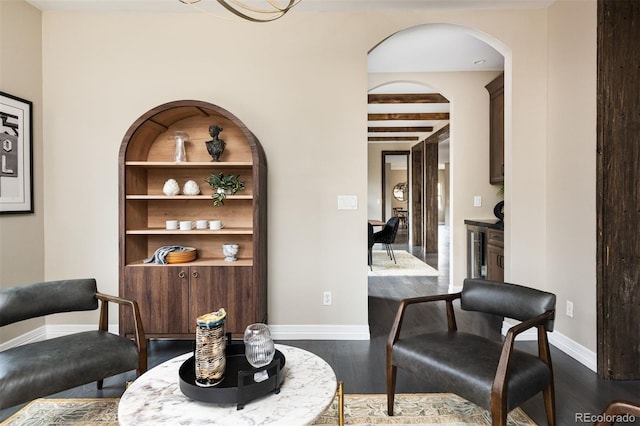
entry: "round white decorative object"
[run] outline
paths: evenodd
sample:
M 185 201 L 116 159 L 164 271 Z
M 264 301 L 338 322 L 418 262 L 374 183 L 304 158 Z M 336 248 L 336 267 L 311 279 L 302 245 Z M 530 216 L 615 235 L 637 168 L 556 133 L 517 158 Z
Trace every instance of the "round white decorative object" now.
M 168 196 L 174 196 L 180 193 L 180 187 L 175 179 L 168 179 L 165 183 L 163 187 L 163 193 Z
M 200 194 L 200 189 L 198 184 L 193 180 L 189 180 L 184 184 L 183 189 L 183 194 L 186 195 L 196 195 Z
M 226 243 L 222 245 L 223 251 L 223 253 L 225 257 L 225 261 L 230 262 L 235 261 L 237 260 L 236 256 L 238 252 L 239 248 L 239 245 L 235 243 Z

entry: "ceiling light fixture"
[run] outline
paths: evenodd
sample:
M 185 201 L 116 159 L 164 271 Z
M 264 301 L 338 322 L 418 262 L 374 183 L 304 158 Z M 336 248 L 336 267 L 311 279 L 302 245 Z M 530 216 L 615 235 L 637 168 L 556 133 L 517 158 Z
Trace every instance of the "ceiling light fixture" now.
M 253 22 L 268 22 L 273 21 L 283 16 L 292 8 L 302 0 L 263 0 L 269 5 L 264 7 L 254 7 L 240 0 L 217 0 L 218 3 L 235 15 L 243 19 Z M 181 2 L 195 7 L 200 10 L 205 11 L 195 5 L 202 0 L 178 0 Z

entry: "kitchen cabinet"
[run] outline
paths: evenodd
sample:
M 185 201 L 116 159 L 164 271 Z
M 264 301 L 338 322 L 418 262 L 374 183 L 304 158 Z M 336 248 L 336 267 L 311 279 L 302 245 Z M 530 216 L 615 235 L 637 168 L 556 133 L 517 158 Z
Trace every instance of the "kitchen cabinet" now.
M 486 279 L 488 280 L 504 282 L 504 269 L 505 263 L 504 250 L 504 231 L 488 228 L 486 235 L 486 254 L 487 272 Z
M 504 74 L 502 74 L 485 86 L 490 96 L 490 151 L 489 180 L 491 184 L 499 184 L 504 182 Z
M 227 330 L 240 337 L 248 324 L 267 321 L 266 158 L 260 142 L 234 115 L 219 107 L 202 101 L 176 101 L 161 105 L 147 112 L 132 124 L 122 140 L 119 161 L 119 236 L 119 292 L 121 296 L 138 302 L 146 335 L 151 338 L 194 338 L 196 317 L 223 307 L 227 312 Z M 245 185 L 245 189 L 227 197 L 222 206 L 213 206 L 213 190 L 205 181 L 210 173 L 238 174 Z M 144 259 L 151 257 L 157 249 L 164 246 L 194 247 L 198 253 L 196 259 L 190 262 L 174 264 L 145 263 Z M 214 220 L 222 220 L 223 229 L 165 229 L 166 220 Z M 212 138 L 208 128 L 213 125 L 221 127 L 220 137 L 227 144 L 219 161 L 213 161 L 207 150 L 205 142 Z M 168 195 L 162 190 L 167 179 L 175 179 L 181 188 L 191 179 L 199 185 L 200 193 Z M 186 161 L 175 161 L 175 132 L 186 132 L 189 136 L 184 142 Z M 222 243 L 238 243 L 239 249 L 236 261 L 227 262 L 222 252 Z M 121 313 L 120 318 L 120 334 L 129 335 L 134 327 Z

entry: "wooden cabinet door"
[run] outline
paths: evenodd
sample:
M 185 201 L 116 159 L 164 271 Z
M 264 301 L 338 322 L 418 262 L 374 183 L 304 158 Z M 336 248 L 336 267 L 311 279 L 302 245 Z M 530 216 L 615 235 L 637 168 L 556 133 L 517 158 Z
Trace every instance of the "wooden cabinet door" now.
M 189 293 L 189 283 L 188 268 L 180 266 L 144 267 L 125 267 L 124 297 L 129 299 L 136 300 L 140 308 L 142 321 L 145 333 L 150 337 L 154 334 L 178 334 L 187 332 L 189 319 L 187 302 Z M 133 325 L 127 322 L 126 326 L 127 334 L 133 330 Z
M 256 317 L 257 308 L 253 290 L 253 268 L 249 266 L 192 266 L 190 270 L 190 291 L 189 304 L 190 316 L 189 331 L 195 333 L 195 321 L 198 316 L 224 308 L 227 313 L 226 330 L 236 335 L 242 335 L 247 325 L 262 320 Z
M 504 232 L 499 230 L 489 229 L 487 231 L 486 259 L 487 265 L 487 280 L 504 282 Z
M 487 280 L 497 281 L 504 282 L 504 248 L 494 245 L 488 244 L 487 247 Z
M 504 74 L 503 73 L 486 86 L 490 94 L 490 184 L 504 183 Z

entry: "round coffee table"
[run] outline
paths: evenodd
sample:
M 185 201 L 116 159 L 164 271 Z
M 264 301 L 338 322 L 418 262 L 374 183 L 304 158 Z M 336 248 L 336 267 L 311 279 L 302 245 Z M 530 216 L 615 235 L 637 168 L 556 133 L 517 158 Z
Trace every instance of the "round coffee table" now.
M 167 361 L 151 369 L 135 380 L 123 394 L 118 407 L 118 419 L 121 426 L 154 425 L 226 425 L 230 426 L 249 425 L 307 425 L 316 420 L 331 403 L 336 395 L 337 381 L 335 374 L 330 365 L 316 355 L 303 349 L 277 344 L 276 348 L 283 353 L 286 359 L 285 370 L 285 378 L 279 394 L 273 393 L 246 403 L 243 409 L 238 410 L 236 404 L 212 404 L 191 400 L 182 393 L 179 386 L 179 368 L 193 353 L 187 353 Z

